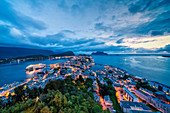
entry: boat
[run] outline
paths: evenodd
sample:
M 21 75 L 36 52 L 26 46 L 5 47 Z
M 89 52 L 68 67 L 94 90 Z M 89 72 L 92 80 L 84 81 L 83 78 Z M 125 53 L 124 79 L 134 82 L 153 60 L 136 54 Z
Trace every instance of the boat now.
M 26 74 L 35 74 L 39 72 L 42 72 L 46 65 L 47 64 L 38 63 L 40 64 L 32 64 L 26 67 Z

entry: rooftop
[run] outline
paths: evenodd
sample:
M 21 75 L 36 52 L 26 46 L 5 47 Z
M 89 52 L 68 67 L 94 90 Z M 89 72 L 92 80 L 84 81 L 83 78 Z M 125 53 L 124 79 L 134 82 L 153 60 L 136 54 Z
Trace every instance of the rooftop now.
M 145 105 L 145 104 L 141 102 L 137 102 L 125 101 L 120 101 L 122 107 L 127 108 L 135 107 L 139 107 L 143 109 L 144 110 L 150 110 L 150 108 Z
M 154 113 L 156 112 L 147 111 L 143 111 L 135 110 L 131 110 L 131 112 L 129 113 Z

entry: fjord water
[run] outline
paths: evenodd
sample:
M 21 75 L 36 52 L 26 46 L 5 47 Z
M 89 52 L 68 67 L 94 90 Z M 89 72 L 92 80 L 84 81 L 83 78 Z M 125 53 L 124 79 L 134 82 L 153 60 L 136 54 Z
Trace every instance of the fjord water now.
M 103 56 L 96 55 L 92 56 L 94 59 L 95 63 L 104 64 L 112 65 L 112 66 L 121 68 L 122 69 L 126 71 L 130 74 L 135 76 L 139 76 L 147 79 L 150 80 L 156 81 L 164 84 L 170 86 L 170 59 L 169 57 L 155 56 Z M 126 60 L 123 59 L 126 58 Z
M 58 60 L 50 60 L 46 59 L 48 60 L 38 61 L 22 62 L 14 64 L 0 64 L 0 86 L 4 85 L 5 84 L 11 83 L 15 81 L 19 81 L 29 78 L 33 77 L 31 76 L 26 74 L 26 72 L 24 72 L 26 67 L 29 65 L 34 64 L 43 63 L 47 65 L 56 63 L 60 62 L 64 62 L 67 61 L 62 59 Z
M 170 86 L 170 58 L 166 57 L 158 56 L 103 56 L 96 55 L 92 56 L 94 59 L 95 63 L 113 65 L 111 66 L 118 67 L 125 70 L 130 74 L 137 76 L 143 77 L 149 80 L 157 81 L 166 85 Z M 26 74 L 24 71 L 27 66 L 31 64 L 43 63 L 48 65 L 49 64 L 57 63 L 59 62 L 63 62 L 66 60 L 46 60 L 42 61 L 37 61 L 25 62 L 21 62 L 18 64 L 1 64 L 0 67 L 0 86 L 7 83 L 11 83 L 15 81 L 20 81 L 30 77 L 31 76 L 26 75 Z M 126 60 L 123 59 L 126 58 Z

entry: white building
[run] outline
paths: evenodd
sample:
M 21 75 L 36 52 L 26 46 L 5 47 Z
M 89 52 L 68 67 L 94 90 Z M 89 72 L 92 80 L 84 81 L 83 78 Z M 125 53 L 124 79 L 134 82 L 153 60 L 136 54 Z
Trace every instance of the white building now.
M 124 113 L 133 113 L 134 110 L 137 111 L 141 112 L 139 111 L 143 111 L 141 113 L 147 112 L 151 112 L 150 108 L 148 108 L 145 104 L 141 102 L 137 102 L 125 101 L 120 101 L 120 105 Z M 137 112 L 135 112 L 137 113 L 139 113 Z
M 135 102 L 139 102 L 139 99 L 131 92 L 125 87 L 123 87 L 123 98 L 124 96 L 125 100 Z

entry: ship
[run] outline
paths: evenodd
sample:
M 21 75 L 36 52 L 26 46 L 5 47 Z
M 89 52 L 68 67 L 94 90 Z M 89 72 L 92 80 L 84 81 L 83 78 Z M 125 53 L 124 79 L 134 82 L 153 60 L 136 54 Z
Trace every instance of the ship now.
M 38 72 L 42 72 L 46 65 L 47 64 L 38 63 L 40 64 L 32 64 L 26 67 L 26 74 L 37 74 Z

